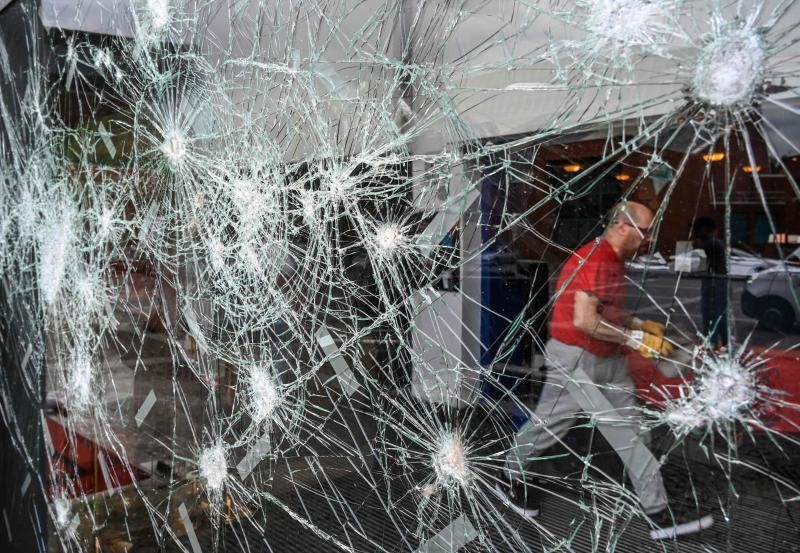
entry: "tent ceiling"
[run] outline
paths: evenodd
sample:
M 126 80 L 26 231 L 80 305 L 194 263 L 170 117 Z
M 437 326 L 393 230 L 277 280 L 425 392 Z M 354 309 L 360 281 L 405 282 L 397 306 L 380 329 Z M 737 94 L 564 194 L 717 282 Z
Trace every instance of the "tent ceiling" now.
M 396 10 L 417 16 L 416 29 L 440 29 L 439 34 L 419 33 L 423 44 L 415 43 L 414 26 L 406 27 L 412 34 L 404 38 L 397 28 L 374 36 L 374 50 L 389 59 L 400 59 L 402 43 L 408 40 L 415 49 L 415 63 L 436 68 L 443 78 L 439 94 L 450 98 L 459 118 L 456 123 L 441 105 L 438 120 L 413 142 L 414 150 L 421 153 L 435 152 L 461 140 L 525 134 L 626 118 L 646 118 L 669 112 L 682 100 L 687 77 L 686 62 L 696 58 L 697 46 L 685 43 L 674 51 L 679 59 L 651 57 L 638 62 L 632 72 L 621 74 L 619 85 L 583 80 L 575 86 L 560 88 L 552 81 L 553 67 L 542 60 L 548 46 L 560 41 L 584 41 L 586 33 L 574 22 L 567 23 L 562 16 L 536 11 L 527 3 L 498 0 L 466 2 L 470 10 L 454 11 L 448 24 L 456 26 L 448 35 L 442 22 L 424 20 L 443 13 L 418 0 L 407 0 Z M 197 25 L 191 12 L 181 19 L 185 28 L 175 33 L 201 46 L 213 64 L 259 51 L 284 63 L 288 53 L 303 61 L 313 60 L 347 87 L 361 78 L 358 59 L 352 60 L 352 41 L 363 32 L 366 22 L 387 5 L 379 0 L 345 0 L 336 8 L 341 16 L 335 29 L 326 28 L 327 19 L 308 10 L 305 25 L 316 30 L 313 43 L 309 33 L 284 34 L 285 29 L 270 33 L 256 27 L 254 14 L 266 12 L 287 17 L 292 9 L 277 1 L 242 0 L 206 3 L 196 18 L 204 23 Z M 40 16 L 46 26 L 127 37 L 136 36 L 137 25 L 130 0 L 42 0 Z M 708 30 L 707 2 L 692 0 L 683 3 L 683 25 L 698 37 Z M 792 138 L 798 136 L 800 124 L 786 117 L 789 112 L 777 105 L 764 106 L 764 115 L 785 128 Z M 795 41 L 779 51 L 771 52 L 771 64 L 785 66 L 800 55 L 800 42 Z M 773 31 L 793 27 L 800 19 L 800 3 L 794 3 L 775 25 Z M 350 118 L 346 107 L 331 107 L 331 117 Z M 778 0 L 764 2 L 764 15 L 780 4 Z M 238 91 L 235 102 L 248 102 L 247 89 Z M 786 87 L 800 87 L 798 76 L 792 75 Z M 417 104 L 436 101 L 419 92 Z M 737 3 L 730 3 L 729 11 L 736 10 Z M 541 3 L 551 10 L 554 3 Z M 317 50 L 324 41 L 324 52 Z

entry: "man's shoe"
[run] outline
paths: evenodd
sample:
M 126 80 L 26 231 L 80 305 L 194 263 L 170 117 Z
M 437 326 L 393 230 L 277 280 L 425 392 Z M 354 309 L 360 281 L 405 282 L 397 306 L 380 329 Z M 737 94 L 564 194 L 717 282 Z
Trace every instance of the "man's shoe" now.
M 506 477 L 498 479 L 494 489 L 495 493 L 505 504 L 522 517 L 530 519 L 538 516 L 540 509 L 540 505 L 533 497 L 532 493 L 523 482 L 516 480 L 509 481 Z
M 684 510 L 677 508 L 667 508 L 655 514 L 647 516 L 650 522 L 654 528 L 650 532 L 651 539 L 656 540 L 671 539 L 681 536 L 697 533 L 710 527 L 713 525 L 713 516 L 709 513 L 703 513 L 693 509 Z

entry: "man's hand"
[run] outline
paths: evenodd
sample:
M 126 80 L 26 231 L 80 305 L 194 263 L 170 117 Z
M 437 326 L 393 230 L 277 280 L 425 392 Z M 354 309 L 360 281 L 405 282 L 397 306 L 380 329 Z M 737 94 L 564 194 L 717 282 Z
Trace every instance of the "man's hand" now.
M 639 351 L 641 355 L 648 358 L 657 357 L 669 357 L 673 350 L 673 345 L 662 336 L 640 330 L 631 331 L 626 345 Z
M 647 333 L 662 337 L 665 335 L 665 325 L 651 320 L 642 320 L 635 317 L 631 323 L 631 328 L 634 330 L 641 330 Z

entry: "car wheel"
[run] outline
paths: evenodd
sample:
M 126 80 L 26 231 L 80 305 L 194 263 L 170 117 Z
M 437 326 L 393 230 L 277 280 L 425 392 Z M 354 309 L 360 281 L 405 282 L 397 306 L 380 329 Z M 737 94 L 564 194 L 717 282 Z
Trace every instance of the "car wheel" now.
M 765 298 L 763 302 L 759 319 L 759 323 L 764 327 L 771 330 L 783 332 L 790 331 L 795 322 L 794 314 L 789 304 L 783 300 L 778 298 Z

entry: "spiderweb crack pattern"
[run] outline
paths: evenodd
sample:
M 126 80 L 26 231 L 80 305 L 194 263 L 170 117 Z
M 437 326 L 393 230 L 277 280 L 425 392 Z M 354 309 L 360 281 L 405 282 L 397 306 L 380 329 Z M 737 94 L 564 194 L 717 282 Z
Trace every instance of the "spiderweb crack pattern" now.
M 789 243 L 798 203 L 798 8 L 793 2 L 668 0 L 239 1 L 113 0 L 79 3 L 20 0 L 12 20 L 28 39 L 23 49 L 1 36 L 0 237 L 3 375 L 0 379 L 0 411 L 13 458 L 20 458 L 28 483 L 11 486 L 25 498 L 31 485 L 44 497 L 50 543 L 36 539 L 40 551 L 286 551 L 301 547 L 349 551 L 787 551 L 797 527 L 800 390 L 785 378 L 799 345 L 790 325 L 800 305 Z M 536 410 L 556 362 L 547 346 L 547 317 L 565 292 L 555 281 L 569 254 L 603 233 L 617 202 L 639 202 L 654 211 L 649 250 L 627 260 L 626 309 L 663 323 L 676 352 L 668 359 L 625 352 L 628 379 L 589 386 L 576 370 L 560 373 L 561 393 L 635 398 L 629 411 L 612 407 L 568 414 L 569 433 L 549 430 L 555 418 Z M 619 427 L 658 464 L 673 506 L 721 511 L 705 542 L 651 544 L 639 487 L 647 472 L 619 446 Z M 706 281 L 675 268 L 695 254 L 675 246 L 690 239 L 687 223 L 711 212 L 718 221 L 725 278 L 717 280 L 716 318 L 707 325 Z M 541 518 L 520 518 L 498 496 L 527 427 L 545 428 L 555 445 L 525 458 L 516 477 L 544 507 Z M 757 309 L 781 334 L 749 326 L 737 299 L 763 277 L 785 292 Z M 758 234 L 764 257 L 752 255 L 746 281 L 733 278 L 746 253 L 735 242 Z M 775 519 L 752 533 L 743 527 L 760 512 Z M 6 540 L 13 548 L 14 512 L 5 507 Z

